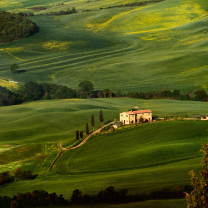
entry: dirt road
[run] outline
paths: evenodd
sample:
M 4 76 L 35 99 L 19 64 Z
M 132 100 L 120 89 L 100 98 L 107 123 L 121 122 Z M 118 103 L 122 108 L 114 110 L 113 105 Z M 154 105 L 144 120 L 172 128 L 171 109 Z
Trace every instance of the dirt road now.
M 112 124 L 114 123 L 112 122 L 110 123 L 109 123 L 105 125 L 93 132 L 84 139 L 81 143 L 74 147 L 68 148 L 61 147 L 63 146 L 59 143 L 58 145 L 57 143 L 57 147 L 61 149 L 62 150 L 66 151 L 67 150 L 75 149 L 79 147 L 85 143 L 86 143 L 87 140 L 93 135 L 97 133 L 100 133 L 101 130 L 107 126 L 111 125 Z

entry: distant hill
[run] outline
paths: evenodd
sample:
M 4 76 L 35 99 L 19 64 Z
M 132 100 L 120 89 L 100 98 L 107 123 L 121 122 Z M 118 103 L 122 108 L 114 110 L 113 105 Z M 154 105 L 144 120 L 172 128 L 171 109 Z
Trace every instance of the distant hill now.
M 4 3 L 1 8 L 6 11 L 15 12 L 34 13 L 34 16 L 27 17 L 38 25 L 40 32 L 27 38 L 7 44 L 0 44 L 0 72 L 2 80 L 11 80 L 17 82 L 21 86 L 29 81 L 53 83 L 63 85 L 76 90 L 80 82 L 87 80 L 91 81 L 94 85 L 95 90 L 109 89 L 116 94 L 119 90 L 123 93 L 136 91 L 145 92 L 163 89 L 172 91 L 176 89 L 184 93 L 198 89 L 202 89 L 208 92 L 208 78 L 207 73 L 208 67 L 207 52 L 208 39 L 207 35 L 208 29 L 208 9 L 207 0 L 196 1 L 192 0 L 166 0 L 161 2 L 129 7 L 114 7 L 118 5 L 129 3 L 130 5 L 136 1 L 130 0 L 126 1 L 122 0 L 116 1 L 86 1 L 79 0 L 58 2 L 57 0 L 51 1 L 51 8 L 48 0 L 42 1 L 25 1 L 21 0 L 14 5 Z M 75 6 L 77 13 L 68 15 L 44 15 L 47 13 L 71 10 Z M 19 68 L 27 72 L 19 74 L 11 73 L 10 66 L 14 63 L 18 64 Z M 47 8 L 44 10 L 32 10 L 38 7 Z M 62 3 L 65 5 L 55 6 Z M 91 10 L 85 12 L 82 10 Z
M 27 37 L 35 33 L 36 29 L 37 29 L 37 25 L 33 22 L 25 17 L 18 14 L 11 13 L 2 11 L 0 11 L 0 43 L 4 43 L 9 42 Z

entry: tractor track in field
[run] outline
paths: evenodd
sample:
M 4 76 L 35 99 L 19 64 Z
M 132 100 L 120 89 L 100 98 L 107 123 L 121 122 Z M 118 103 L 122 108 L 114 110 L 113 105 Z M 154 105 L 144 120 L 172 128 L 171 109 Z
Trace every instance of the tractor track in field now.
M 69 58 L 69 60 L 67 57 L 72 55 L 66 55 L 66 58 L 62 60 L 55 60 L 57 59 L 56 57 L 52 58 L 50 59 L 52 59 L 51 63 L 42 63 L 40 66 L 40 62 L 47 62 L 48 60 L 49 59 L 38 60 L 34 62 L 38 62 L 39 64 L 35 66 L 31 64 L 35 63 L 33 62 L 29 62 L 24 64 L 20 64 L 21 68 L 25 70 L 27 70 L 31 68 L 34 69 L 36 68 L 36 72 L 41 66 L 41 70 L 44 69 L 58 69 L 76 65 L 81 65 L 85 63 L 92 62 L 92 61 L 101 59 L 106 58 L 119 56 L 120 54 L 127 53 L 137 50 L 141 50 L 131 45 L 125 48 L 119 49 L 118 49 L 107 52 L 95 53 L 78 57 Z M 61 63 L 61 67 L 60 65 Z
M 63 154 L 64 151 L 66 151 L 78 148 L 79 147 L 86 143 L 89 138 L 93 135 L 97 133 L 100 133 L 101 130 L 107 126 L 111 125 L 112 124 L 114 123 L 112 122 L 109 123 L 96 130 L 90 134 L 83 140 L 77 145 L 73 147 L 69 148 L 65 148 L 60 144 L 62 143 L 58 143 L 57 146 L 59 150 L 61 150 L 57 155 L 53 162 L 51 164 L 49 168 L 50 171 L 52 171 L 55 166 L 55 163 L 60 159 Z

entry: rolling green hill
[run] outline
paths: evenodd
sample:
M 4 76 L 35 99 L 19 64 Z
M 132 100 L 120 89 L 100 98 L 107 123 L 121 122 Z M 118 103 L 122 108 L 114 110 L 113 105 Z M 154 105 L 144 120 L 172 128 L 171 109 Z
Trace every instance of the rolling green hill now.
M 207 90 L 207 21 L 208 7 L 205 0 L 198 1 L 174 0 L 166 0 L 166 1 L 135 7 L 114 8 L 96 11 L 78 13 L 70 15 L 58 16 L 38 16 L 30 17 L 40 28 L 40 32 L 34 36 L 18 41 L 0 46 L 0 70 L 1 78 L 0 83 L 5 84 L 6 80 L 12 80 L 17 82 L 21 85 L 30 80 L 40 82 L 54 82 L 58 84 L 62 84 L 72 88 L 78 88 L 78 84 L 82 81 L 87 79 L 93 83 L 96 89 L 102 89 L 109 88 L 114 91 L 121 90 L 127 92 L 135 90 L 139 91 L 158 90 L 162 87 L 165 89 L 179 89 L 184 92 L 201 88 Z M 12 63 L 17 63 L 22 70 L 26 70 L 26 73 L 17 74 L 11 74 L 10 67 Z M 104 1 L 86 3 L 86 9 L 94 9 L 93 5 L 98 4 L 100 8 Z M 83 5 L 78 0 L 74 6 L 79 10 L 78 4 Z M 28 7 L 22 3 L 19 7 L 23 8 Z M 4 8 L 10 9 L 15 8 L 10 5 Z M 104 5 L 111 4 L 108 0 Z M 116 4 L 122 3 L 122 1 L 117 1 Z M 40 5 L 45 6 L 40 1 Z M 70 6 L 74 3 L 70 1 Z M 8 86 L 13 83 L 8 82 Z
M 82 0 L 72 1 L 64 0 L 10 1 L 0 1 L 1 10 L 12 12 L 34 12 L 35 16 L 28 17 L 38 25 L 40 32 L 32 36 L 18 41 L 0 45 L 0 86 L 4 86 L 14 90 L 28 81 L 45 82 L 51 82 L 63 85 L 76 89 L 81 81 L 88 80 L 92 82 L 96 90 L 109 88 L 115 91 L 121 90 L 123 92 L 157 90 L 161 88 L 171 90 L 178 89 L 184 92 L 200 88 L 208 90 L 207 72 L 208 66 L 207 55 L 208 33 L 208 6 L 206 0 L 167 0 L 142 6 L 101 9 L 111 6 L 135 2 L 131 0 L 101 1 Z M 24 170 L 33 170 L 34 174 L 39 174 L 37 178 L 32 181 L 22 180 L 2 186 L 0 194 L 12 196 L 17 193 L 42 189 L 69 197 L 74 189 L 78 188 L 85 193 L 96 193 L 100 190 L 112 185 L 118 189 L 127 188 L 130 193 L 147 193 L 165 188 L 172 188 L 178 185 L 184 185 L 190 182 L 188 172 L 192 169 L 199 171 L 202 156 L 199 152 L 202 143 L 207 142 L 208 131 L 206 122 L 198 121 L 170 121 L 139 125 L 135 127 L 118 130 L 112 133 L 93 136 L 88 142 L 78 149 L 67 151 L 62 153 L 55 144 L 60 143 L 65 147 L 70 147 L 75 144 L 75 130 L 85 130 L 86 121 L 90 124 L 91 114 L 95 115 L 96 129 L 101 125 L 98 119 L 98 112 L 103 109 L 105 122 L 119 118 L 119 113 L 138 105 L 140 109 L 151 109 L 156 116 L 196 116 L 207 115 L 207 102 L 191 102 L 171 100 L 144 100 L 120 98 L 116 99 L 59 100 L 31 102 L 20 105 L 0 108 L 0 172 L 8 170 L 12 171 L 19 167 Z M 49 16 L 44 14 L 50 12 L 65 10 L 74 7 L 79 11 L 88 9 L 92 11 L 60 16 Z M 19 69 L 26 73 L 11 74 L 10 66 L 15 63 L 19 65 Z M 34 7 L 44 7 L 47 9 L 41 10 L 28 9 Z M 151 202 L 145 202 L 146 207 L 152 207 Z M 165 207 L 164 202 L 160 202 L 160 207 Z M 60 156 L 53 167 L 54 161 Z
M 207 127 L 207 123 L 202 121 L 172 121 L 144 124 L 139 125 L 131 128 L 125 128 L 111 133 L 94 136 L 87 141 L 84 145 L 77 149 L 64 152 L 51 171 L 48 169 L 61 151 L 56 148 L 56 143 L 60 142 L 64 147 L 71 146 L 75 141 L 75 130 L 81 130 L 85 131 L 85 125 L 87 121 L 90 126 L 90 119 L 93 112 L 95 119 L 96 128 L 101 125 L 98 119 L 98 115 L 101 108 L 103 110 L 105 122 L 118 118 L 120 112 L 127 110 L 135 106 L 139 106 L 142 110 L 148 108 L 153 110 L 153 114 L 160 116 L 193 116 L 206 114 L 207 110 L 207 103 L 203 102 L 193 102 L 170 100 L 145 100 L 121 98 L 113 98 L 111 99 L 63 100 L 33 102 L 16 106 L 0 107 L 0 123 L 1 127 L 0 134 L 1 141 L 0 154 L 1 163 L 0 172 L 7 170 L 12 171 L 19 167 L 24 170 L 33 170 L 34 174 L 40 174 L 34 181 L 19 181 L 5 185 L 1 191 L 2 195 L 13 195 L 19 192 L 33 191 L 35 189 L 42 189 L 51 192 L 63 193 L 65 197 L 69 197 L 74 189 L 79 188 L 85 193 L 96 193 L 100 190 L 112 185 L 119 189 L 126 188 L 132 193 L 147 193 L 165 188 L 172 188 L 178 185 L 182 185 L 189 184 L 189 178 L 188 173 L 192 168 L 197 172 L 200 168 L 199 164 L 202 156 L 199 151 L 203 143 L 207 141 L 208 134 Z

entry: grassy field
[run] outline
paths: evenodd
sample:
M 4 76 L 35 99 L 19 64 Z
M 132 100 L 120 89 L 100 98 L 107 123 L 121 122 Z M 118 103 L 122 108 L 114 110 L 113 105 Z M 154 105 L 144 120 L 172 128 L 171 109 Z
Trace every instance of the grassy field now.
M 136 203 L 123 204 L 113 205 L 77 205 L 70 205 L 70 208 L 177 208 L 185 208 L 187 204 L 185 199 L 181 200 L 154 200 L 142 202 Z M 64 208 L 62 207 L 55 207 L 58 208 Z M 68 208 L 67 205 L 66 208 Z M 42 208 L 41 206 L 40 208 Z
M 208 8 L 205 0 L 197 1 L 192 0 L 188 2 L 185 0 L 167 0 L 162 2 L 144 6 L 108 9 L 97 11 L 79 13 L 71 15 L 59 16 L 40 16 L 30 17 L 40 28 L 40 32 L 26 39 L 6 44 L 0 45 L 0 70 L 1 78 L 0 83 L 13 87 L 8 80 L 16 81 L 21 85 L 30 80 L 40 82 L 52 82 L 74 88 L 78 88 L 78 84 L 84 80 L 88 80 L 92 82 L 96 89 L 102 89 L 109 88 L 116 92 L 118 90 L 126 92 L 135 90 L 139 91 L 158 90 L 162 87 L 164 89 L 179 89 L 184 92 L 201 88 L 207 90 L 208 83 L 207 80 L 207 22 Z M 17 63 L 21 70 L 26 70 L 26 73 L 12 74 L 10 71 L 10 64 Z M 94 8 L 93 5 L 98 4 L 100 8 L 102 4 L 110 5 L 110 1 L 88 2 L 86 9 Z M 8 5 L 4 0 L 5 9 L 20 8 L 25 8 L 24 3 L 19 0 L 19 5 L 14 6 Z M 111 4 L 119 4 L 123 1 L 115 1 Z M 75 3 L 82 6 L 81 1 Z M 35 3 L 42 5 L 41 1 Z M 44 1 L 47 5 L 50 1 Z
M 189 184 L 190 180 L 188 174 L 191 169 L 199 172 L 202 155 L 198 151 L 202 147 L 202 143 L 206 143 L 208 138 L 207 123 L 202 121 L 172 121 L 144 124 L 118 130 L 112 133 L 94 136 L 81 147 L 74 150 L 66 151 L 56 163 L 52 171 L 48 169 L 59 153 L 55 143 L 59 142 L 66 147 L 72 145 L 75 141 L 75 131 L 76 129 L 85 131 L 85 125 L 87 121 L 90 126 L 90 119 L 92 112 L 95 116 L 96 129 L 101 125 L 98 119 L 99 110 L 103 110 L 105 122 L 118 118 L 120 112 L 125 111 L 135 106 L 139 106 L 140 110 L 148 108 L 153 110 L 153 114 L 160 116 L 193 116 L 206 114 L 207 110 L 207 103 L 203 102 L 191 102 L 171 100 L 145 100 L 121 98 L 107 99 L 67 100 L 41 101 L 0 108 L 0 123 L 1 127 L 0 134 L 1 141 L 0 154 L 1 161 L 0 172 L 7 170 L 12 171 L 18 167 L 24 169 L 32 169 L 35 174 L 39 174 L 38 178 L 33 181 L 19 181 L 5 185 L 1 189 L 1 194 L 11 196 L 19 192 L 23 192 L 32 191 L 36 189 L 43 189 L 49 192 L 57 192 L 57 194 L 63 194 L 68 199 L 71 195 L 73 190 L 78 188 L 85 193 L 98 193 L 98 191 L 112 185 L 118 189 L 127 188 L 130 193 L 147 193 L 165 188 L 172 188 L 178 185 L 182 185 Z
M 38 0 L 34 2 L 32 1 L 26 1 L 22 0 L 16 1 L 12 1 L 4 0 L 6 1 L 0 0 L 1 5 L 1 9 L 3 9 L 12 12 L 20 12 L 18 11 L 25 12 L 31 12 L 35 14 L 42 14 L 50 12 L 57 12 L 61 10 L 65 12 L 68 8 L 72 9 L 72 7 L 75 7 L 77 11 L 88 10 L 86 9 L 93 10 L 97 10 L 101 8 L 106 8 L 110 6 L 115 6 L 123 4 L 132 3 L 136 1 L 132 0 L 116 0 L 112 1 L 108 0 L 102 1 L 90 0 L 92 1 L 84 0 L 79 0 L 75 1 L 71 0 L 61 0 L 63 1 L 55 0 L 50 1 L 48 0 Z M 40 10 L 40 11 L 29 8 L 35 7 L 39 7 L 39 6 L 47 8 L 44 10 Z M 141 2 L 144 0 L 137 0 L 136 2 Z
M 64 85 L 76 89 L 81 81 L 88 80 L 94 84 L 95 90 L 109 88 L 115 92 L 119 90 L 123 92 L 157 90 L 161 88 L 171 90 L 178 89 L 184 92 L 200 88 L 208 90 L 207 72 L 208 66 L 207 56 L 208 6 L 206 0 L 168 0 L 155 4 L 149 4 L 145 6 L 105 9 L 99 10 L 99 8 L 134 2 L 133 0 L 100 1 L 68 0 L 59 1 L 55 0 L 19 1 L 0 0 L 1 10 L 13 12 L 33 12 L 37 14 L 70 9 L 74 7 L 79 11 L 84 9 L 97 10 L 62 16 L 34 16 L 29 18 L 39 26 L 40 32 L 28 38 L 10 43 L 0 45 L 0 85 L 15 90 L 28 81 L 51 82 Z M 113 186 L 117 189 L 127 188 L 130 193 L 147 193 L 165 188 L 172 188 L 178 185 L 190 184 L 188 172 L 193 169 L 198 173 L 202 156 L 199 151 L 203 143 L 207 143 L 208 133 L 207 122 L 197 121 L 171 121 L 140 125 L 115 131 L 116 132 L 94 136 L 84 145 L 77 149 L 64 152 L 51 171 L 49 169 L 60 153 L 55 144 L 60 143 L 66 148 L 75 144 L 75 130 L 85 131 L 86 122 L 90 123 L 91 114 L 95 115 L 96 129 L 101 125 L 98 119 L 99 110 L 103 110 L 105 122 L 119 118 L 119 113 L 136 106 L 142 109 L 151 109 L 154 115 L 179 117 L 198 117 L 202 115 L 207 115 L 207 102 L 191 102 L 171 100 L 144 100 L 121 98 L 117 99 L 60 100 L 31 102 L 20 105 L 0 108 L 0 172 L 7 170 L 13 171 L 18 167 L 24 170 L 30 169 L 39 176 L 33 181 L 24 180 L 1 186 L 0 195 L 12 196 L 17 193 L 43 189 L 52 193 L 62 194 L 68 199 L 71 195 L 73 190 L 77 188 L 86 193 L 96 193 L 109 186 Z M 151 201 L 126 205 L 116 205 L 113 207 L 186 207 L 185 200 L 171 200 L 169 201 Z M 24 73 L 11 74 L 10 65 L 16 62 Z M 33 11 L 28 7 L 41 6 L 48 8 L 42 11 Z M 55 6 L 62 3 L 65 5 Z

